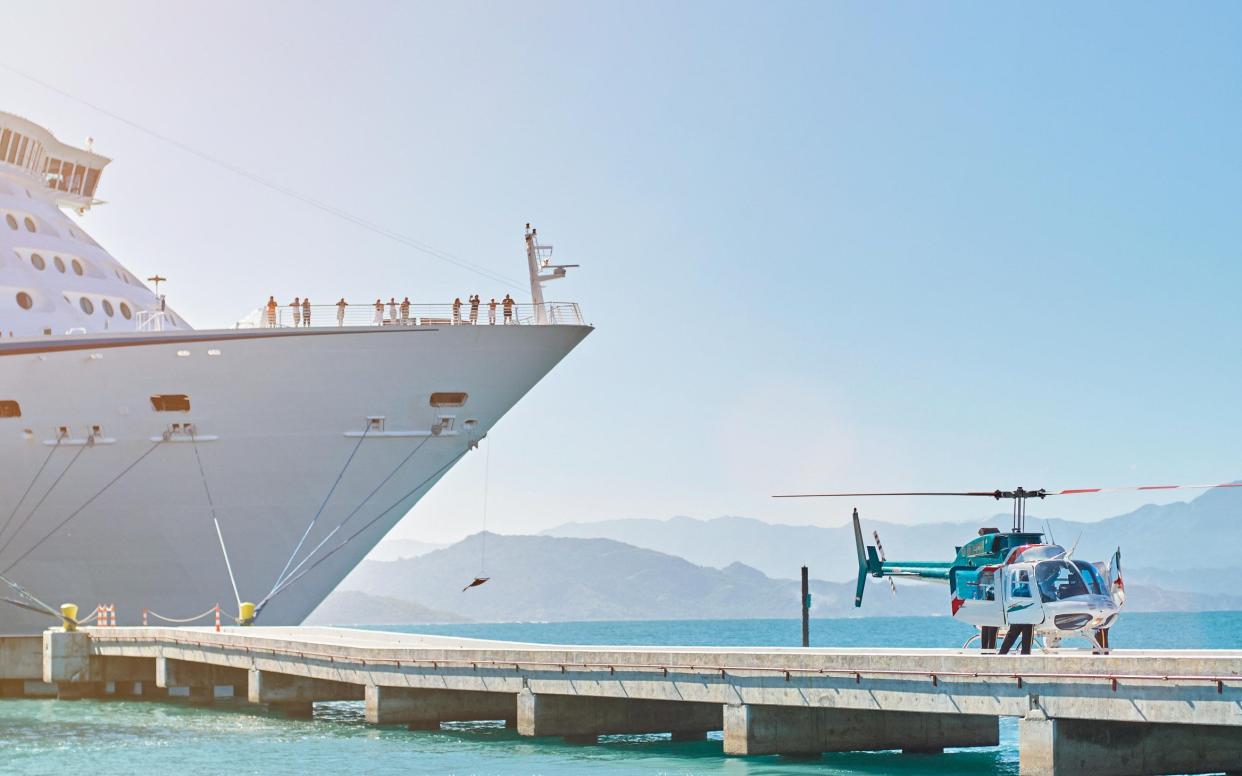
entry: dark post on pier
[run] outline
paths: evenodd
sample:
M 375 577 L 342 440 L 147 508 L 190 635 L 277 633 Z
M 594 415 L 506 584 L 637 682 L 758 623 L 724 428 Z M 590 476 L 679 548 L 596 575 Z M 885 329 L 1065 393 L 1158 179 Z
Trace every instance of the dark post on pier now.
M 801 566 L 801 598 L 802 620 L 802 647 L 809 647 L 809 610 L 811 602 L 809 587 L 809 574 L 807 566 Z

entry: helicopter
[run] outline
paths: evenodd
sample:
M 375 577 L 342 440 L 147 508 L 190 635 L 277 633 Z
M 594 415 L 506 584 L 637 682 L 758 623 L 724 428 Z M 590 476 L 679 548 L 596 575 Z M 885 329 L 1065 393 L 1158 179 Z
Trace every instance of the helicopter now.
M 994 527 L 980 528 L 977 537 L 955 548 L 956 556 L 952 561 L 889 561 L 875 545 L 865 545 L 858 510 L 853 509 L 852 520 L 859 567 L 854 607 L 861 607 L 867 578 L 910 578 L 945 583 L 949 586 L 951 616 L 980 629 L 964 646 L 978 638 L 982 652 L 996 650 L 998 637 L 1005 636 L 999 652 L 1004 655 L 1020 637 L 1022 654 L 1030 654 L 1032 644 L 1038 637 L 1046 650 L 1057 649 L 1065 638 L 1084 637 L 1091 640 L 1093 653 L 1109 652 L 1109 630 L 1113 627 L 1126 600 L 1119 546 L 1107 564 L 1073 558 L 1074 549 L 1045 541 L 1043 533 L 1026 529 L 1026 504 L 1028 499 L 1107 492 L 1242 487 L 1242 483 L 1185 486 L 1169 485 L 1116 488 L 1081 488 L 1060 490 L 1026 489 L 950 492 L 817 493 L 782 495 L 775 498 L 883 497 L 981 497 L 1013 501 L 1013 526 L 1007 534 Z

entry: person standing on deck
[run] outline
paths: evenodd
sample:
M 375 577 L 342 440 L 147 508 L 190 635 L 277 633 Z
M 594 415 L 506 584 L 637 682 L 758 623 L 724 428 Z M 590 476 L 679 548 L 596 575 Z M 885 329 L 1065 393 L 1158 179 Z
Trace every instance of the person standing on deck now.
M 269 328 L 275 328 L 277 324 L 277 314 L 278 304 L 273 296 L 270 296 L 266 306 L 267 310 L 267 319 Z
M 307 327 L 311 327 L 311 303 L 308 297 L 303 299 L 303 325 Z
M 348 304 L 343 297 L 336 303 L 337 311 L 337 319 L 338 327 L 343 326 L 346 309 Z
M 291 304 L 293 320 L 295 327 L 301 326 L 302 311 L 300 299 L 296 296 Z
M 374 316 L 374 325 L 381 326 L 383 325 L 384 310 L 384 306 L 381 298 L 377 298 L 374 307 L 375 311 Z
M 508 325 L 512 323 L 513 309 L 515 302 L 509 294 L 506 294 L 502 301 L 503 309 L 504 324 Z
M 489 325 L 494 325 L 496 322 L 496 314 L 497 302 L 494 297 L 492 297 L 488 306 L 488 319 Z
M 469 298 L 470 304 L 470 316 L 469 320 L 471 325 L 477 325 L 479 307 L 481 301 L 479 295 L 475 294 Z
M 395 297 L 390 297 L 389 308 L 389 317 L 393 325 L 398 324 L 398 306 Z
M 461 323 L 461 316 L 460 312 L 462 304 L 460 297 L 456 297 L 452 305 L 452 325 L 457 325 Z
M 411 302 L 408 296 L 406 296 L 401 303 L 400 308 L 402 325 L 409 325 L 410 321 L 410 312 Z

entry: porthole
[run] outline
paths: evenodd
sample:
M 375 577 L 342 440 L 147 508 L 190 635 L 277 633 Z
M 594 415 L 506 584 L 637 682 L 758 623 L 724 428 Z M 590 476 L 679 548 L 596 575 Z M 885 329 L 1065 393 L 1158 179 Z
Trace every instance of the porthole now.
M 46 263 L 44 259 L 40 254 L 35 253 L 30 256 L 31 263 L 36 269 L 41 271 L 45 269 Z
M 94 311 L 94 304 L 88 297 L 81 297 L 79 301 L 80 306 L 84 313 L 91 315 Z
M 72 260 L 72 265 L 74 273 L 79 276 L 82 276 L 84 273 L 83 264 L 76 258 Z
M 27 216 L 24 220 L 25 228 L 26 226 L 27 231 L 33 233 L 37 231 L 37 227 L 33 219 Z
M 109 300 L 105 299 L 100 302 L 105 313 L 109 317 L 114 317 L 114 309 L 112 304 Z
M 30 294 L 24 291 L 19 291 L 16 295 L 17 304 L 24 310 L 30 310 L 33 306 L 33 299 Z
M 122 316 L 127 320 L 132 319 L 132 312 L 129 306 L 125 301 L 119 304 L 119 309 Z
M 65 273 L 66 269 L 65 264 L 62 258 L 58 256 L 54 256 L 53 262 L 57 270 L 61 273 Z
M 11 229 L 16 230 L 19 228 L 17 219 L 11 214 L 6 214 L 6 222 Z

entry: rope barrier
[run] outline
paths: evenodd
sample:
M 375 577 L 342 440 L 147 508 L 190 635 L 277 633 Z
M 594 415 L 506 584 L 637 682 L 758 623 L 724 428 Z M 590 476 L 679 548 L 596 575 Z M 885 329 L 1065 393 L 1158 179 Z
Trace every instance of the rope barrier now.
M 172 618 L 164 616 L 147 608 L 143 608 L 144 618 L 144 626 L 146 623 L 146 618 L 148 615 L 162 621 L 174 624 L 185 624 L 197 621 L 205 618 L 219 611 L 219 605 L 217 604 L 209 608 L 201 614 L 187 618 Z

